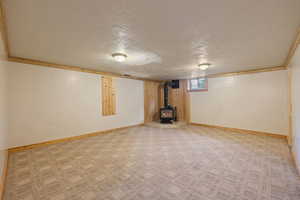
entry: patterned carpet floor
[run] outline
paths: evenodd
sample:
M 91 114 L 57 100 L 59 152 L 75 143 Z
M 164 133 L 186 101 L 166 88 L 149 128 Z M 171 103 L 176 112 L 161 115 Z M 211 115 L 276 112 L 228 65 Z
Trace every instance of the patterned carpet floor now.
M 211 128 L 192 126 L 188 126 L 178 129 L 165 129 L 141 126 L 84 139 L 41 147 L 11 154 L 5 192 L 5 200 L 272 200 L 300 200 L 300 178 L 293 163 L 288 146 L 284 139 L 270 137 L 226 132 L 221 130 Z

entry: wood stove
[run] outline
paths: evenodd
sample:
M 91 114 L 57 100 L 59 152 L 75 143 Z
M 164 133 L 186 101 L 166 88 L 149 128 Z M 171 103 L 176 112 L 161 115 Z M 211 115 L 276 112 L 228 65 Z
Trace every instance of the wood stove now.
M 172 123 L 173 121 L 177 121 L 176 112 L 176 107 L 169 105 L 168 100 L 168 93 L 169 89 L 168 87 L 170 86 L 170 82 L 166 82 L 164 85 L 164 107 L 160 109 L 160 122 L 163 123 Z
M 175 112 L 176 114 L 175 108 L 174 108 L 170 106 L 170 107 L 165 108 L 167 107 L 165 107 L 160 109 L 160 119 L 161 123 L 172 123 L 172 121 L 176 121 L 175 116 L 176 115 Z

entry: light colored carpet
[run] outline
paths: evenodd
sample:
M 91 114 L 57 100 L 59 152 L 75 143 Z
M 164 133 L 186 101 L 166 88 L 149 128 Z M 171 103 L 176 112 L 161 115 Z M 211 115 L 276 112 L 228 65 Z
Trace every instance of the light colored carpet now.
M 300 179 L 293 164 L 286 140 L 269 137 L 225 132 L 217 129 L 192 126 L 179 129 L 167 129 L 147 127 L 143 126 L 80 140 L 52 145 L 45 147 L 14 153 L 10 156 L 8 178 L 6 186 L 5 200 L 158 200 L 296 200 L 300 200 Z

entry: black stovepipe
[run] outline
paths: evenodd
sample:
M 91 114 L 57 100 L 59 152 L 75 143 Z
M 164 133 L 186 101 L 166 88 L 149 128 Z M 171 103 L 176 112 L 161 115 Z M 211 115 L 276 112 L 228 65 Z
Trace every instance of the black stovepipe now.
M 167 81 L 164 85 L 164 107 L 167 108 L 169 104 L 168 103 L 168 89 L 169 91 L 168 87 L 169 83 Z

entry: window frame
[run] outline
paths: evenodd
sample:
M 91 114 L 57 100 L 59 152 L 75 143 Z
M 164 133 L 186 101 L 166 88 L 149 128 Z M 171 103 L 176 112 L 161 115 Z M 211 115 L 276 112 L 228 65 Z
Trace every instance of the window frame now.
M 189 92 L 203 92 L 208 91 L 208 79 L 207 77 L 203 77 L 201 78 L 196 78 L 188 79 L 187 84 L 188 84 L 187 87 Z M 191 89 L 190 84 L 191 86 L 191 81 L 194 80 L 198 80 L 200 79 L 204 79 L 205 81 L 205 88 L 199 89 Z

